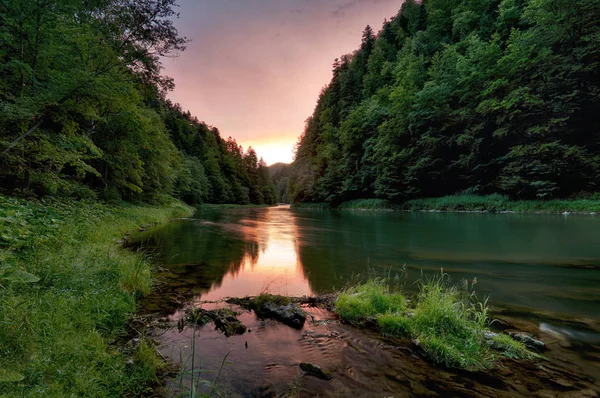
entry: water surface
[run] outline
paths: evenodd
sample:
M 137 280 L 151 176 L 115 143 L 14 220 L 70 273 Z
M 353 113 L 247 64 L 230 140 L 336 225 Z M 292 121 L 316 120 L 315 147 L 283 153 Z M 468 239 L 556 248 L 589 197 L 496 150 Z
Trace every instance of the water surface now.
M 222 210 L 200 212 L 195 219 L 178 220 L 147 232 L 144 237 L 146 246 L 157 248 L 157 254 L 166 271 L 162 276 L 175 276 L 181 284 L 179 292 L 203 300 L 217 300 L 224 297 L 254 295 L 264 291 L 292 295 L 329 292 L 343 286 L 357 276 L 369 274 L 401 276 L 408 291 L 415 290 L 414 281 L 443 271 L 455 281 L 478 279 L 474 290 L 482 297 L 490 296 L 490 304 L 517 306 L 556 313 L 600 319 L 600 218 L 584 216 L 447 213 L 409 213 L 291 210 L 286 206 L 266 208 Z
M 487 377 L 439 370 L 411 352 L 391 347 L 372 333 L 340 324 L 327 312 L 307 308 L 312 316 L 300 331 L 272 321 L 259 319 L 251 312 L 244 312 L 239 318 L 252 332 L 228 338 L 215 331 L 211 324 L 201 327 L 168 328 L 156 336 L 163 354 L 186 369 L 203 369 L 202 378 L 212 381 L 226 354 L 228 362 L 219 375 L 218 389 L 227 395 L 244 397 L 283 396 L 297 390 L 300 396 L 411 396 L 483 395 L 508 396 L 556 396 L 556 389 L 576 395 L 590 388 L 600 394 L 600 281 L 600 218 L 577 216 L 448 213 L 407 213 L 292 210 L 286 206 L 266 208 L 202 211 L 193 219 L 178 220 L 146 231 L 135 239 L 154 255 L 160 266 L 157 289 L 142 302 L 142 313 L 162 316 L 173 323 L 184 317 L 184 309 L 200 305 L 210 308 L 214 302 L 226 297 L 256 295 L 262 292 L 296 295 L 330 292 L 357 279 L 358 275 L 396 276 L 407 293 L 415 292 L 417 280 L 445 272 L 455 284 L 467 279 L 480 297 L 488 296 L 494 317 L 543 339 L 549 348 L 545 355 L 552 360 L 540 367 L 501 366 Z M 335 378 L 330 383 L 303 374 L 297 365 L 304 360 L 316 363 L 331 371 Z M 173 397 L 189 390 L 190 374 L 172 380 L 169 390 Z M 570 387 L 552 385 L 554 379 L 569 380 Z

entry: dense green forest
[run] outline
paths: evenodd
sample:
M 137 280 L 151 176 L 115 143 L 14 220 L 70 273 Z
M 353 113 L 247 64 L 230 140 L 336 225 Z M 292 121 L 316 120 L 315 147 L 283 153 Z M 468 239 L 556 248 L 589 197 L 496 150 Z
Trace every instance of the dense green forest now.
M 600 0 L 406 0 L 397 16 L 385 22 L 377 35 L 369 26 L 364 30 L 359 50 L 335 60 L 332 81 L 321 91 L 314 114 L 307 119 L 304 132 L 299 140 L 293 170 L 287 177 L 285 188 L 296 202 L 328 202 L 333 204 L 357 198 L 377 198 L 399 201 L 422 197 L 434 197 L 458 193 L 475 194 L 501 193 L 515 199 L 543 199 L 579 196 L 598 191 L 600 157 Z
M 294 168 L 293 165 L 282 163 L 276 163 L 268 167 L 269 173 L 275 184 L 277 192 L 278 201 L 281 203 L 292 203 L 292 196 L 290 180 L 294 172 Z
M 199 121 L 165 98 L 166 93 L 174 87 L 172 79 L 161 75 L 161 57 L 174 56 L 185 49 L 187 39 L 179 36 L 173 24 L 175 15 L 174 0 L 78 0 L 2 0 L 0 5 L 0 186 L 5 192 L 22 195 L 53 195 L 103 199 L 109 202 L 125 199 L 131 201 L 160 201 L 170 194 L 191 203 L 275 203 L 276 191 L 265 164 L 250 147 L 246 152 L 232 139 L 224 140 L 217 129 Z

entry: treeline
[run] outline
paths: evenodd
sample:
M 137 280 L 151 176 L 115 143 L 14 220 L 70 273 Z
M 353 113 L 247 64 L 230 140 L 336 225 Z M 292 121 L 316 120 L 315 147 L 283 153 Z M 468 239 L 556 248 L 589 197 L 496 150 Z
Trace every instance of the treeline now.
M 244 152 L 235 141 L 221 139 L 218 129 L 199 121 L 165 99 L 165 94 L 174 87 L 172 79 L 161 75 L 160 57 L 173 56 L 185 49 L 187 39 L 179 36 L 173 24 L 175 0 L 90 0 L 4 0 L 0 4 L 0 186 L 7 192 L 24 195 L 64 195 L 86 198 L 100 197 L 106 200 L 155 201 L 173 195 L 193 204 L 204 202 L 219 203 L 275 203 L 276 191 L 265 165 L 251 148 Z
M 300 138 L 288 189 L 296 202 L 338 202 L 359 198 L 379 198 L 397 201 L 420 197 L 434 197 L 457 193 L 487 194 L 500 193 L 516 198 L 542 199 L 573 196 L 598 191 L 600 161 L 600 0 L 405 0 L 397 16 L 386 22 L 376 36 L 370 27 L 365 28 L 359 50 L 335 60 L 332 81 L 321 91 L 316 108 Z
M 274 182 L 276 189 L 279 204 L 280 203 L 291 203 L 293 199 L 291 189 L 290 191 L 291 186 L 290 182 L 292 177 L 294 173 L 294 169 L 293 165 L 282 163 L 276 163 L 268 167 L 269 169 L 270 175 Z

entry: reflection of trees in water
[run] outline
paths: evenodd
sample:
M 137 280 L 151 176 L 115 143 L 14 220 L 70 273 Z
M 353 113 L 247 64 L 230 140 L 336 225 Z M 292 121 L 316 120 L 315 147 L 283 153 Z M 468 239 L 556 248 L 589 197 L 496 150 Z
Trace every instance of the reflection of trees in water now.
M 368 214 L 345 212 L 310 212 L 298 211 L 296 224 L 298 256 L 313 291 L 325 291 L 335 287 L 341 287 L 356 274 L 365 274 L 371 267 L 380 276 L 387 275 L 389 267 L 393 266 L 391 274 L 406 264 L 405 290 L 413 291 L 417 290 L 416 280 L 440 273 L 441 269 L 451 277 L 451 283 L 458 283 L 463 279 L 471 280 L 477 276 L 477 294 L 481 297 L 491 296 L 491 303 L 514 303 L 543 310 L 576 313 L 597 316 L 600 312 L 597 304 L 598 290 L 598 236 L 589 231 L 598 231 L 597 219 L 580 217 L 533 216 L 437 213 L 395 214 Z
M 257 233 L 248 233 L 246 228 L 233 225 L 222 227 L 218 225 L 204 224 L 198 221 L 185 220 L 171 223 L 142 236 L 128 245 L 134 249 L 140 248 L 145 251 L 157 254 L 160 267 L 157 273 L 157 288 L 142 301 L 142 312 L 160 312 L 165 315 L 174 313 L 182 304 L 204 294 L 221 285 L 225 276 L 230 273 L 237 276 L 244 264 L 255 264 L 259 258 L 260 247 Z
M 372 213 L 368 216 L 364 216 L 359 213 L 342 212 L 331 212 L 297 211 L 295 224 L 296 232 L 296 250 L 304 271 L 307 276 L 312 290 L 318 292 L 330 291 L 332 287 L 339 288 L 344 286 L 354 276 L 359 274 L 365 275 L 370 267 L 376 271 L 392 264 L 400 267 L 407 256 L 406 250 L 392 244 L 394 236 L 398 236 L 398 232 L 395 228 L 397 224 L 386 221 L 387 216 L 376 216 Z M 385 252 L 381 250 L 382 246 L 386 248 Z

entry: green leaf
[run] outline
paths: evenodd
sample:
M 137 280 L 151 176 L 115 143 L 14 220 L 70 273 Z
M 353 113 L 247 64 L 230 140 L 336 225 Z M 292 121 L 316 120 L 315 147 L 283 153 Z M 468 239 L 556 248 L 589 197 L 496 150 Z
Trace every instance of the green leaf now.
M 25 376 L 15 371 L 0 368 L 0 383 L 7 382 L 17 382 L 21 381 L 25 379 Z
M 32 274 L 18 269 L 14 269 L 7 272 L 2 276 L 1 275 L 0 279 L 11 282 L 16 283 L 32 283 L 39 282 L 40 278 Z

